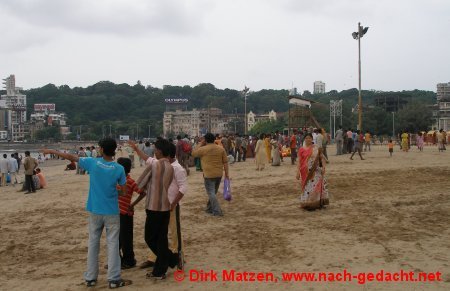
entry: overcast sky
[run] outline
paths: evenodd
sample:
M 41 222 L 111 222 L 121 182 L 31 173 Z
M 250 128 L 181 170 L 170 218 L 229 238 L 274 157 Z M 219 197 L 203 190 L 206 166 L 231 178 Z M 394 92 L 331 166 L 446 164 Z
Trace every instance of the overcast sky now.
M 139 80 L 145 85 L 160 87 L 164 85 L 196 85 L 200 83 L 211 83 L 220 88 L 242 89 L 245 85 L 256 91 L 264 88 L 289 89 L 292 85 L 300 90 L 312 90 L 314 80 L 325 81 L 327 91 L 358 87 L 358 43 L 350 34 L 357 29 L 357 22 L 370 27 L 368 33 L 361 39 L 362 51 L 362 88 L 389 91 L 420 89 L 436 91 L 436 83 L 450 82 L 450 1 L 444 0 L 94 0 L 0 0 L 0 77 L 16 74 L 16 85 L 28 89 L 52 83 L 56 85 L 87 86 L 103 80 L 133 85 Z

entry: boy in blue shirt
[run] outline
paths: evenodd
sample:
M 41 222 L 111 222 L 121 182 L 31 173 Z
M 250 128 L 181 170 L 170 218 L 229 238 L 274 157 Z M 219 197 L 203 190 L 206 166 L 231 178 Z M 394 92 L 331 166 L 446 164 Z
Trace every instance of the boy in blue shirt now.
M 121 261 L 119 253 L 119 242 L 120 222 L 118 200 L 118 188 L 121 196 L 126 192 L 126 177 L 123 166 L 114 162 L 115 151 L 117 147 L 116 140 L 109 138 L 105 138 L 99 141 L 99 152 L 102 158 L 82 157 L 47 149 L 41 150 L 45 154 L 54 154 L 71 161 L 78 162 L 81 167 L 90 173 L 90 182 L 88 199 L 86 205 L 86 209 L 89 213 L 89 238 L 88 249 L 87 270 L 84 274 L 84 278 L 88 287 L 96 286 L 99 269 L 98 258 L 100 246 L 100 239 L 104 227 L 106 230 L 106 236 L 108 252 L 108 274 L 109 288 L 113 289 L 132 284 L 130 280 L 121 279 Z

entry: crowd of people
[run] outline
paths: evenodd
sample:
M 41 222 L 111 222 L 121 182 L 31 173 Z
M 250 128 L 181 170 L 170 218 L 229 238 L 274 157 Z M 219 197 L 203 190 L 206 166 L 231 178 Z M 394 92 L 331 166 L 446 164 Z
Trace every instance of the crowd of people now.
M 177 136 L 175 140 L 159 138 L 153 143 L 141 141 L 137 143 L 130 141 L 118 146 L 114 139 L 104 138 L 99 142 L 98 149 L 94 146 L 80 147 L 74 154 L 46 149 L 42 150 L 42 154 L 62 158 L 70 161 L 65 170 L 76 170 L 76 174 L 88 174 L 90 179 L 89 192 L 85 209 L 89 212 L 89 233 L 87 267 L 84 277 L 87 286 L 96 286 L 99 272 L 98 258 L 102 229 L 106 229 L 108 261 L 108 283 L 110 288 L 117 288 L 132 284 L 131 280 L 121 279 L 121 269 L 129 269 L 137 266 L 133 248 L 133 219 L 135 206 L 145 199 L 145 208 L 146 218 L 144 230 L 144 239 L 148 247 L 148 258 L 140 264 L 141 268 L 154 267 L 146 276 L 155 279 L 164 279 L 169 268 L 182 269 L 184 264 L 180 218 L 180 206 L 182 198 L 187 195 L 189 168 L 195 166 L 196 171 L 202 172 L 206 196 L 205 212 L 214 217 L 224 215 L 217 194 L 223 178 L 230 179 L 230 164 L 244 162 L 249 158 L 253 158 L 257 172 L 266 170 L 266 164 L 279 167 L 288 157 L 292 165 L 296 165 L 296 177 L 301 187 L 299 198 L 300 206 L 308 211 L 322 208 L 330 203 L 326 173 L 326 166 L 329 162 L 327 149 L 332 137 L 323 129 L 310 127 L 295 130 L 289 135 L 278 132 L 254 136 L 234 134 L 222 135 L 208 133 L 201 137 Z M 32 194 L 38 187 L 45 187 L 46 183 L 36 159 L 30 157 L 30 153 L 26 152 L 23 162 L 14 154 L 0 161 L 0 168 L 2 175 L 2 185 L 6 178 L 5 173 L 11 174 L 11 183 L 18 180 L 19 165 L 23 164 L 25 176 L 24 190 Z M 371 151 L 373 135 L 368 131 L 364 132 L 339 128 L 335 134 L 336 155 L 350 154 L 350 160 L 357 154 L 363 160 L 362 151 Z M 406 152 L 410 147 L 411 136 L 403 131 L 399 145 Z M 445 150 L 446 135 L 441 131 L 436 133 L 436 140 L 440 151 Z M 135 165 L 135 154 L 140 166 L 145 168 L 139 177 L 131 178 L 131 172 Z M 424 137 L 419 133 L 416 138 L 416 144 L 419 150 L 423 150 Z M 387 144 L 391 157 L 394 149 L 394 143 L 391 138 Z M 133 193 L 137 193 L 137 197 L 133 201 Z
M 18 184 L 22 184 L 22 188 L 18 191 L 27 194 L 35 193 L 35 191 L 41 189 L 46 188 L 47 184 L 46 180 L 42 171 L 38 166 L 39 164 L 39 159 L 32 158 L 29 151 L 25 151 L 25 158 L 24 158 L 16 152 L 11 154 L 9 158 L 7 154 L 3 154 L 3 156 L 0 160 L 0 171 L 1 175 L 0 180 L 0 186 L 5 187 L 11 185 L 15 187 Z M 24 178 L 21 182 L 20 171 L 21 167 L 23 167 Z

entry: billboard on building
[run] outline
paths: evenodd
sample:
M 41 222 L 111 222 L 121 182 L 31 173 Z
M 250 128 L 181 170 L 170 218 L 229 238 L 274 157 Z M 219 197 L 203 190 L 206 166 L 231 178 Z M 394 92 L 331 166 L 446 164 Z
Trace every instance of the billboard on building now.
M 186 98 L 165 98 L 165 103 L 170 104 L 179 104 L 188 103 L 188 99 Z
M 54 103 L 50 103 L 46 104 L 34 104 L 34 111 L 37 112 L 51 111 L 55 111 L 56 107 Z

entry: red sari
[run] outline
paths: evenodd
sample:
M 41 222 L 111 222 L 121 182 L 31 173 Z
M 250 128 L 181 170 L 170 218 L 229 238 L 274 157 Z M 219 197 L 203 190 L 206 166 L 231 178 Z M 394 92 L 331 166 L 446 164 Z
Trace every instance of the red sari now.
M 312 145 L 308 148 L 302 147 L 301 146 L 298 152 L 299 162 L 299 168 L 301 179 L 302 192 L 303 191 L 304 191 L 308 174 L 308 162 L 312 154 L 313 150 L 313 146 Z

